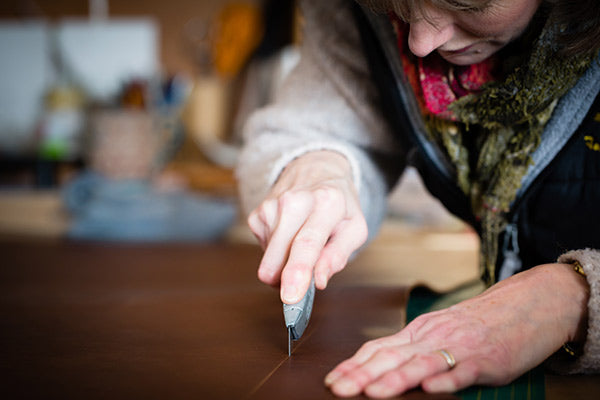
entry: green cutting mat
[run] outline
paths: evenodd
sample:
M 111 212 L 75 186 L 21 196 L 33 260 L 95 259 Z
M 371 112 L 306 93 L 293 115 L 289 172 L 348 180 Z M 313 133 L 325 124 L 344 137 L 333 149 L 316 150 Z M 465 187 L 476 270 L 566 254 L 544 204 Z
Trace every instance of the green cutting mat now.
M 498 387 L 474 386 L 463 390 L 455 394 L 460 398 L 466 400 L 493 400 L 543 400 L 545 397 L 545 391 L 544 372 L 542 367 L 537 367 L 507 385 Z M 461 300 L 476 294 L 481 291 L 481 286 L 475 284 L 471 284 L 460 288 L 453 292 L 446 294 L 441 294 L 435 293 L 428 289 L 422 287 L 418 287 L 412 290 L 409 299 L 407 307 L 407 322 L 411 321 L 419 315 L 431 311 L 449 306 Z

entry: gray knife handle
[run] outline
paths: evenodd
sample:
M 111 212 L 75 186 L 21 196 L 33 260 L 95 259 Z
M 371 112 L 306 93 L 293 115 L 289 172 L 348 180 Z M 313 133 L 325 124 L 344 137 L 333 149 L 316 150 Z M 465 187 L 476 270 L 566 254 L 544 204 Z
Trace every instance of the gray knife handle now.
M 293 340 L 298 340 L 304 332 L 308 324 L 311 314 L 314 300 L 315 292 L 314 278 L 313 278 L 305 295 L 298 303 L 292 304 L 283 304 L 283 310 L 286 327 L 290 329 L 291 335 Z

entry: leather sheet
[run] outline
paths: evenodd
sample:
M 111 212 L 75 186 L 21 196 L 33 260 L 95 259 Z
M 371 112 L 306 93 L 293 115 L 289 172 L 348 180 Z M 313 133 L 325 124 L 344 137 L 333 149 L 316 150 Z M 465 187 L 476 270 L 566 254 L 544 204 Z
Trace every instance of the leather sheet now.
M 0 239 L 0 387 L 4 398 L 124 398 L 265 399 L 334 399 L 322 382 L 325 374 L 339 362 L 351 355 L 366 340 L 395 332 L 402 326 L 408 290 L 401 287 L 364 287 L 348 275 L 333 282 L 326 291 L 317 293 L 311 322 L 302 339 L 295 343 L 291 358 L 287 358 L 287 337 L 278 292 L 260 283 L 255 276 L 261 252 L 256 246 L 225 244 L 134 245 L 61 242 L 28 242 Z M 451 395 L 429 396 L 418 390 L 402 396 L 407 399 L 434 398 L 457 398 Z M 561 389 L 575 381 L 568 378 L 557 387 Z
M 0 246 L 3 261 L 0 270 L 0 363 L 3 391 L 20 397 L 103 398 L 182 398 L 227 399 L 248 398 L 307 399 L 334 398 L 322 383 L 325 374 L 339 362 L 351 354 L 367 339 L 401 327 L 405 290 L 334 286 L 317 294 L 311 322 L 303 338 L 294 344 L 292 358 L 287 358 L 287 337 L 278 292 L 258 282 L 256 272 L 261 252 L 256 246 L 244 245 L 113 245 L 60 242 L 19 243 L 3 241 Z

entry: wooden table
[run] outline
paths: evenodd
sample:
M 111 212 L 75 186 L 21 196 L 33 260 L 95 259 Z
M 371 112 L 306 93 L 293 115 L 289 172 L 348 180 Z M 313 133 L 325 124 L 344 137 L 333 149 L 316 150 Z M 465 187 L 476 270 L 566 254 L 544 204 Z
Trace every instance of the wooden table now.
M 292 357 L 287 357 L 287 339 L 278 292 L 259 283 L 255 275 L 261 252 L 256 246 L 237 244 L 114 245 L 57 241 L 25 241 L 0 239 L 1 268 L 0 272 L 0 388 L 3 398 L 107 398 L 282 399 L 325 399 L 334 397 L 322 384 L 323 376 L 339 362 L 353 353 L 365 340 L 394 332 L 402 326 L 408 290 L 405 286 L 382 286 L 364 285 L 348 276 L 333 282 L 328 290 L 317 294 L 313 317 L 303 339 L 295 344 Z M 597 377 L 587 377 L 575 384 L 573 378 L 562 378 L 554 393 L 586 383 L 597 391 Z M 403 398 L 431 398 L 416 390 Z M 433 398 L 454 398 L 448 395 Z

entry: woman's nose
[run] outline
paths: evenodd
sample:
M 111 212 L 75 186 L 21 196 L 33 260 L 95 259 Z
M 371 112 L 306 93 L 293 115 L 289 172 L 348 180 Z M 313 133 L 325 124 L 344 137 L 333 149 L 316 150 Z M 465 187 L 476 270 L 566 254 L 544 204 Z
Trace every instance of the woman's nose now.
M 454 26 L 451 18 L 441 15 L 430 15 L 426 18 L 419 18 L 410 23 L 409 30 L 408 44 L 410 49 L 413 54 L 419 57 L 424 57 L 451 40 L 454 34 Z

